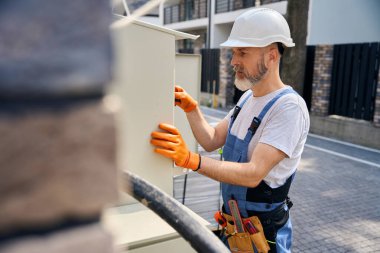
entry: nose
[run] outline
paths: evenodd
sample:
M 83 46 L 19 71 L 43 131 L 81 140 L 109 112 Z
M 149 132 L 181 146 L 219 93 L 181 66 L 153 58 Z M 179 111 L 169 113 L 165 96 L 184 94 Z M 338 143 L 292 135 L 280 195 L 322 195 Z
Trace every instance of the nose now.
M 233 52 L 230 64 L 233 66 L 238 65 L 238 61 L 237 57 Z

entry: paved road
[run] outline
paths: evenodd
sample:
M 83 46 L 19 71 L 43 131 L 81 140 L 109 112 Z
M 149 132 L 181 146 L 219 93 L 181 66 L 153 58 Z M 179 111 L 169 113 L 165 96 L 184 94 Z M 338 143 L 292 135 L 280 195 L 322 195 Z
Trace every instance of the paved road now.
M 380 252 L 380 151 L 330 139 L 310 134 L 306 144 L 302 160 L 290 193 L 294 206 L 291 210 L 294 232 L 293 252 Z M 212 222 L 212 214 L 220 206 L 219 184 L 196 173 L 189 173 L 187 181 L 185 204 L 205 218 Z M 206 108 L 202 108 L 208 122 L 214 124 L 226 115 L 226 112 Z M 177 199 L 182 200 L 183 192 L 184 177 L 180 177 L 175 180 L 175 195 Z M 204 154 L 218 159 L 219 155 L 215 152 L 210 154 L 200 150 Z

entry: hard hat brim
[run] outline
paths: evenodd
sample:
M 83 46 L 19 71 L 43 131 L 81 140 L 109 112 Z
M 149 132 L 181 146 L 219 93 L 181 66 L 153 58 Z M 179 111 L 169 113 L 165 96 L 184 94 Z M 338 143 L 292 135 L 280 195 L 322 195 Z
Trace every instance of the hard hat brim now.
M 256 41 L 256 43 L 249 42 L 245 42 L 240 40 L 236 40 L 228 39 L 228 40 L 221 44 L 220 43 L 220 47 L 232 48 L 237 47 L 265 47 L 273 43 L 278 42 L 283 44 L 284 46 L 289 47 L 294 47 L 295 45 L 296 44 L 292 42 L 278 41 L 273 41 L 265 43 L 261 43 Z

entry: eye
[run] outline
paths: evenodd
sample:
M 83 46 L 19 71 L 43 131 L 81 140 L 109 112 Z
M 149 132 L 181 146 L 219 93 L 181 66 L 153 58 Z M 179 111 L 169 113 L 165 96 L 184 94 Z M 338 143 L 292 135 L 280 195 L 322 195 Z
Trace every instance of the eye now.
M 248 53 L 245 51 L 240 50 L 236 51 L 233 51 L 233 56 L 243 57 Z

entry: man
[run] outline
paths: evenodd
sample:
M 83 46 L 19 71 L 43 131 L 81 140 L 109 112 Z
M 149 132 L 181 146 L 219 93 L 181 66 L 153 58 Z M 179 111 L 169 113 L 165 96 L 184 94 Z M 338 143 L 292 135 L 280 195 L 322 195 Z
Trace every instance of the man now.
M 175 88 L 175 103 L 185 111 L 195 137 L 201 146 L 207 151 L 212 151 L 223 146 L 223 162 L 189 152 L 178 130 L 173 126 L 166 124 L 160 124 L 160 128 L 166 132 L 153 132 L 151 143 L 156 146 L 156 152 L 172 159 L 179 166 L 191 169 L 222 183 L 223 212 L 227 215 L 232 213 L 227 202 L 232 199 L 236 201 L 242 217 L 258 216 L 264 228 L 265 236 L 272 252 L 291 252 L 292 228 L 289 214 L 290 202 L 287 197 L 289 188 L 298 166 L 309 129 L 309 116 L 304 100 L 293 89 L 282 82 L 279 75 L 279 63 L 284 47 L 293 47 L 288 24 L 281 14 L 273 10 L 262 8 L 246 11 L 236 19 L 229 38 L 220 46 L 232 48 L 233 56 L 231 62 L 235 72 L 235 86 L 245 92 L 235 108 L 214 128 L 209 125 L 203 117 L 196 101 L 192 98 L 180 87 Z

